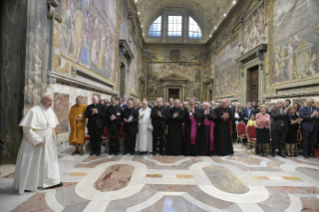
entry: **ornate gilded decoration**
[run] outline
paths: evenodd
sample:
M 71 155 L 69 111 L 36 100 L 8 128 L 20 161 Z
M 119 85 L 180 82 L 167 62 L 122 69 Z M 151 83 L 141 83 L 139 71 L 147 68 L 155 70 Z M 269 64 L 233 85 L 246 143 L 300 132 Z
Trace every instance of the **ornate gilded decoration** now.
M 180 56 L 180 50 L 170 50 L 170 57 L 172 61 L 177 62 L 179 60 Z

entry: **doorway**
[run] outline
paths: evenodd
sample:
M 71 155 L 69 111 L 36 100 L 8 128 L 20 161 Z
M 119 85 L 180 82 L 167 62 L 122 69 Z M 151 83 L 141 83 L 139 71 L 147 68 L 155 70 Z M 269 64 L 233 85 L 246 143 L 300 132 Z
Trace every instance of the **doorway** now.
M 249 86 L 250 94 L 250 101 L 258 101 L 259 97 L 258 95 L 259 91 L 258 89 L 259 85 L 258 66 L 255 67 L 249 70 L 250 80 L 250 88 Z
M 180 99 L 180 89 L 176 88 L 169 88 L 168 91 L 168 100 L 171 98 L 176 99 Z

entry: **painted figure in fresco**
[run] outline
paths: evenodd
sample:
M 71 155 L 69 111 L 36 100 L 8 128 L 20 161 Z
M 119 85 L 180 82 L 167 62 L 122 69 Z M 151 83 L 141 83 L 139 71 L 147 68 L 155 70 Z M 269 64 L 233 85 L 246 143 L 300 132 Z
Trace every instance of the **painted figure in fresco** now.
M 309 68 L 309 70 L 312 76 L 314 76 L 317 74 L 315 73 L 319 71 L 318 64 L 318 58 L 316 54 L 315 53 L 312 57 L 311 62 Z
M 78 62 L 79 61 L 81 52 L 83 39 L 82 32 L 84 28 L 84 20 L 83 13 L 79 10 L 77 10 L 75 14 L 76 17 L 75 22 L 74 28 L 73 43 L 74 44 L 73 52 L 70 57 Z
M 279 56 L 280 47 L 277 46 L 275 49 L 274 65 L 273 80 L 274 82 L 278 80 L 280 72 L 279 62 L 280 60 L 280 54 Z
M 86 64 L 88 63 L 89 59 L 89 49 L 87 35 L 87 31 L 88 30 L 84 29 L 82 34 L 83 38 L 83 40 L 81 52 L 81 63 Z
M 264 19 L 264 10 L 263 6 L 262 6 L 258 8 L 257 11 L 258 29 L 259 35 L 260 35 L 264 34 L 265 30 Z
M 280 55 L 279 65 L 280 69 L 279 79 L 281 82 L 285 80 L 285 72 L 286 62 L 283 58 L 287 57 L 286 56 L 286 52 L 283 43 L 281 46 L 281 51 L 279 55 Z
M 293 80 L 293 71 L 294 73 L 293 67 L 293 63 L 294 63 L 293 59 L 294 49 L 292 45 L 292 41 L 289 41 L 288 46 L 286 61 L 287 59 L 287 64 L 288 72 L 287 70 L 288 78 L 289 80 Z

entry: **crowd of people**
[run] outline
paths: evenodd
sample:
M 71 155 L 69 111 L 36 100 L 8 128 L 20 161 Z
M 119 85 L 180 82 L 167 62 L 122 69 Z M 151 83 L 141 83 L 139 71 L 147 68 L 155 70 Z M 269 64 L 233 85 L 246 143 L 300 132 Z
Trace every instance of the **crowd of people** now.
M 312 149 L 319 130 L 318 117 L 318 109 L 313 104 L 313 99 L 307 99 L 307 103 L 301 107 L 296 103 L 292 106 L 290 100 L 279 99 L 276 104 L 270 101 L 263 102 L 259 101 L 248 102 L 245 107 L 238 102 L 231 103 L 227 98 L 219 102 L 206 102 L 200 103 L 193 98 L 188 101 L 182 103 L 177 99 L 171 99 L 164 104 L 163 98 L 158 98 L 153 102 L 149 102 L 144 98 L 142 102 L 113 97 L 109 100 L 100 100 L 94 95 L 93 103 L 80 113 L 84 117 L 70 116 L 71 134 L 74 134 L 72 126 L 88 118 L 88 128 L 92 150 L 91 155 L 101 155 L 102 134 L 104 126 L 107 126 L 109 142 L 109 154 L 120 154 L 119 133 L 122 123 L 124 127 L 124 154 L 129 153 L 133 155 L 137 152 L 141 154 L 182 155 L 190 156 L 205 155 L 217 155 L 224 156 L 233 154 L 233 143 L 237 138 L 236 127 L 238 123 L 256 127 L 256 137 L 259 155 L 263 157 L 267 156 L 265 150 L 267 142 L 272 144 L 272 157 L 278 148 L 278 155 L 283 157 L 290 156 L 296 156 L 295 148 L 298 131 L 301 125 L 303 140 L 303 157 L 312 157 Z M 77 149 L 71 154 L 83 154 L 83 144 L 84 128 L 82 123 L 81 138 L 70 137 L 70 144 L 75 145 Z M 77 102 L 81 101 L 81 97 L 77 97 Z M 286 149 L 286 155 L 283 150 L 284 145 Z
M 85 141 L 85 126 L 87 126 L 90 137 L 91 155 L 101 155 L 101 149 L 102 135 L 105 127 L 108 131 L 109 147 L 109 154 L 120 154 L 119 131 L 123 125 L 124 132 L 124 154 L 146 153 L 156 155 L 158 151 L 161 155 L 189 155 L 193 156 L 202 155 L 216 155 L 220 156 L 233 155 L 233 142 L 236 138 L 236 126 L 240 124 L 256 127 L 256 139 L 260 156 L 267 156 L 264 152 L 265 144 L 272 142 L 272 156 L 275 156 L 275 151 L 278 147 L 278 156 L 287 157 L 282 150 L 285 143 L 288 156 L 293 156 L 298 130 L 301 129 L 302 135 L 302 153 L 305 158 L 316 157 L 313 153 L 314 144 L 319 130 L 318 117 L 318 108 L 314 106 L 314 99 L 308 98 L 305 105 L 301 106 L 297 104 L 291 105 L 290 100 L 279 99 L 276 104 L 269 102 L 248 102 L 245 108 L 239 103 L 232 103 L 225 98 L 221 103 L 209 102 L 199 103 L 193 98 L 186 102 L 182 103 L 178 100 L 170 99 L 169 103 L 165 104 L 162 98 L 157 98 L 156 102 L 150 103 L 144 98 L 141 104 L 132 100 L 112 97 L 109 102 L 101 100 L 94 96 L 90 105 L 83 105 L 81 97 L 77 97 L 76 104 L 71 107 L 69 118 L 71 129 L 69 140 L 69 145 L 73 145 L 77 148 L 72 154 L 84 154 L 83 145 Z M 23 137 L 17 158 L 14 180 L 14 187 L 20 194 L 37 190 L 37 187 L 52 188 L 61 186 L 56 146 L 54 135 L 55 129 L 59 124 L 56 114 L 52 109 L 53 97 L 45 94 L 41 99 L 41 104 L 30 109 L 23 118 L 19 125 L 23 130 Z

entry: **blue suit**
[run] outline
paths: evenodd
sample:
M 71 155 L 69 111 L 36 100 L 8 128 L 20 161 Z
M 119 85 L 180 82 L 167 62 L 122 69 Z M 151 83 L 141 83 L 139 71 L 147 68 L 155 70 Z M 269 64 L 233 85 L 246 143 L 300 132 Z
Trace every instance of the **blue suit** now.
M 310 155 L 312 154 L 312 150 L 316 137 L 318 129 L 318 117 L 315 117 L 311 118 L 311 116 L 314 111 L 319 111 L 317 110 L 319 109 L 314 106 L 310 108 L 306 107 L 304 107 L 300 108 L 299 113 L 300 118 L 304 119 L 303 120 L 301 124 L 302 136 L 302 147 L 303 155 Z
M 243 113 L 242 111 L 241 117 L 245 124 L 247 125 L 247 123 L 249 119 L 250 119 L 250 115 L 255 113 L 255 111 L 252 107 L 249 111 L 247 107 L 246 106 L 243 110 Z M 246 120 L 244 119 L 247 118 L 248 120 Z

